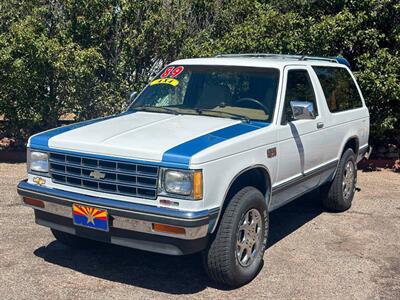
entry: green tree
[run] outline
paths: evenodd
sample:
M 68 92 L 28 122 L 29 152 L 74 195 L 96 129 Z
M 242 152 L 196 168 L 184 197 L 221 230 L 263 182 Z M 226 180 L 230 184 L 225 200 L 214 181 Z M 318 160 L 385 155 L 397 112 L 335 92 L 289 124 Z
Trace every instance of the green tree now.
M 40 130 L 56 126 L 61 115 L 75 109 L 76 96 L 82 97 L 85 90 L 85 98 L 92 96 L 91 87 L 96 88 L 97 84 L 96 79 L 92 71 L 95 65 L 102 65 L 102 58 L 93 48 L 83 49 L 77 44 L 72 42 L 63 31 L 64 26 L 59 18 L 51 12 L 52 7 L 47 5 L 34 8 L 30 16 L 13 23 L 6 32 L 0 35 L 0 92 L 0 110 L 9 121 L 7 129 L 17 136 L 21 135 L 24 139 L 29 135 Z M 96 101 L 95 97 L 90 101 Z
M 293 0 L 229 0 L 156 0 L 152 1 L 126 0 L 34 0 L 28 1 L 0 0 L 0 114 L 10 121 L 7 130 L 10 135 L 26 137 L 32 133 L 56 126 L 58 118 L 66 113 L 73 113 L 77 121 L 118 112 L 124 109 L 126 97 L 130 91 L 141 89 L 155 73 L 166 64 L 178 58 L 211 56 L 221 53 L 239 53 L 250 52 L 317 55 L 330 56 L 343 55 L 351 62 L 353 70 L 358 79 L 371 113 L 372 138 L 379 141 L 384 136 L 394 139 L 400 127 L 399 92 L 400 6 L 399 1 L 383 0 Z

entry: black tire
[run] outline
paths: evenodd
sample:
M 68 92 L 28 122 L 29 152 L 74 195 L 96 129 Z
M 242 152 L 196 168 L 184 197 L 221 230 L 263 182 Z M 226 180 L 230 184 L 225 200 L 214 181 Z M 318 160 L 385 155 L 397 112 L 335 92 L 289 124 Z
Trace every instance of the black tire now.
M 253 187 L 245 187 L 234 195 L 225 210 L 216 233 L 208 248 L 203 253 L 203 264 L 207 274 L 213 280 L 219 283 L 233 287 L 239 287 L 249 282 L 254 279 L 262 267 L 263 263 L 263 256 L 266 248 L 269 222 L 266 202 L 261 192 Z M 256 220 L 261 220 L 261 225 L 257 226 L 259 235 L 254 235 L 260 237 L 256 245 L 253 249 L 257 249 L 251 263 L 247 266 L 243 266 L 236 254 L 239 235 L 242 231 L 238 230 L 245 216 L 247 216 L 250 211 L 250 216 L 253 214 Z
M 347 210 L 351 207 L 354 194 L 356 189 L 357 175 L 357 171 L 356 156 L 352 149 L 347 149 L 343 154 L 338 165 L 334 179 L 329 183 L 322 187 L 321 191 L 322 193 L 323 205 L 327 210 L 337 212 L 342 212 Z M 348 193 L 344 193 L 344 187 L 343 183 L 347 173 L 346 167 L 349 163 L 353 165 L 353 173 L 351 177 L 351 187 Z
M 72 248 L 79 249 L 87 249 L 92 247 L 96 245 L 95 241 L 80 237 L 54 229 L 50 229 L 53 235 L 57 240 L 58 241 L 67 246 Z

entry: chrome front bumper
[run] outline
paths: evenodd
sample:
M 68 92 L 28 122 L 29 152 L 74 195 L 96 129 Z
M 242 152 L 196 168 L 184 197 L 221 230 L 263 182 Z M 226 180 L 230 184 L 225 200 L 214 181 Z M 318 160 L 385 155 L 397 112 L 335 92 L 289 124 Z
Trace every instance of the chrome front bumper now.
M 69 233 L 89 238 L 140 249 L 167 254 L 178 255 L 200 251 L 206 247 L 209 232 L 215 223 L 219 209 L 198 211 L 194 212 L 130 203 L 122 201 L 89 196 L 60 190 L 47 188 L 21 181 L 18 187 L 18 194 L 22 197 L 26 197 L 39 200 L 44 203 L 44 207 L 31 206 L 35 211 L 35 219 L 38 224 Z M 87 205 L 107 209 L 109 216 L 110 232 L 105 232 L 83 228 L 74 225 L 72 221 L 72 203 Z M 153 223 L 159 223 L 167 225 L 185 228 L 185 234 L 177 234 L 155 231 L 153 229 Z

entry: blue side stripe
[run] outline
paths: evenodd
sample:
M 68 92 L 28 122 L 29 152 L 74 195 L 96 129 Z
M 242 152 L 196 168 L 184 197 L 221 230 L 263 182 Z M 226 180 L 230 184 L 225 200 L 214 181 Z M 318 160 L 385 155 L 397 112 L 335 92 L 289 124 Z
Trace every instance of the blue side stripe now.
M 49 147 L 48 143 L 49 139 L 55 136 L 66 132 L 75 129 L 85 126 L 89 125 L 109 119 L 117 117 L 122 115 L 124 114 L 120 114 L 118 115 L 113 115 L 105 117 L 94 119 L 60 127 L 44 132 L 32 137 L 30 143 L 30 147 L 35 149 L 48 151 Z
M 188 167 L 192 156 L 207 148 L 227 140 L 238 136 L 270 125 L 270 123 L 262 122 L 252 121 L 248 123 L 241 123 L 237 124 L 221 129 L 215 131 L 193 139 L 172 148 L 165 152 L 162 159 L 162 162 L 167 163 L 172 163 L 182 165 Z

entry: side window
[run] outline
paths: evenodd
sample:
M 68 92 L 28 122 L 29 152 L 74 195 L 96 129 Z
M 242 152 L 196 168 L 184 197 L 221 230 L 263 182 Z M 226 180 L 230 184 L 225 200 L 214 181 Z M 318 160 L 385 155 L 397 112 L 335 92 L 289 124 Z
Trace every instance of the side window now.
M 348 71 L 343 68 L 315 66 L 317 67 L 313 67 L 321 84 L 330 112 L 338 112 L 357 108 L 362 107 L 362 101 L 354 81 Z
M 318 115 L 316 100 L 314 91 L 310 77 L 307 70 L 289 70 L 287 77 L 286 89 L 285 98 L 285 104 L 282 121 L 282 124 L 286 124 L 288 121 L 292 121 L 293 112 L 292 111 L 290 102 L 292 101 L 311 102 L 313 106 L 314 116 Z

